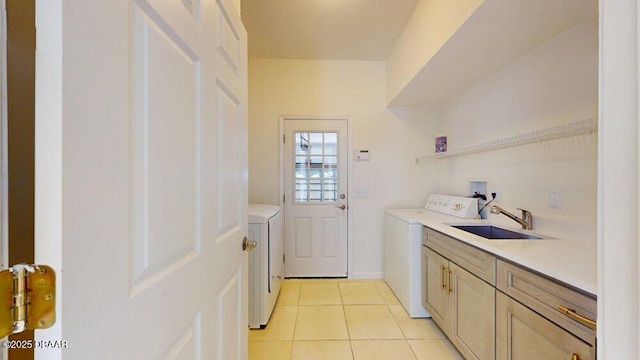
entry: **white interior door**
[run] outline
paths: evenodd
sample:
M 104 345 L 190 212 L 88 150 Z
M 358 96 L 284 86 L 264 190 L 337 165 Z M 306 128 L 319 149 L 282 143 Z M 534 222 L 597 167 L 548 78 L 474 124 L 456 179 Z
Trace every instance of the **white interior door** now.
M 36 339 L 67 340 L 67 349 L 37 349 L 37 359 L 247 359 L 246 253 L 240 248 L 247 231 L 247 68 L 246 35 L 237 10 L 230 0 L 205 1 L 199 0 L 42 0 L 37 3 L 36 186 L 36 262 L 54 265 L 58 275 L 58 322 L 53 329 L 37 331 Z
M 6 12 L 6 0 L 0 0 L 0 240 L 0 266 L 4 268 L 8 267 L 7 261 L 8 259 L 8 227 L 8 204 L 6 195 L 8 187 L 7 178 L 8 174 L 7 147 L 8 149 L 7 126 L 7 56 L 6 49 L 7 35 Z M 0 351 L 0 359 L 2 359 L 2 354 L 7 351 Z
M 347 225 L 348 207 L 347 180 L 348 160 L 347 155 L 348 125 L 346 120 L 295 120 L 285 119 L 284 179 L 285 209 L 285 277 L 347 277 Z

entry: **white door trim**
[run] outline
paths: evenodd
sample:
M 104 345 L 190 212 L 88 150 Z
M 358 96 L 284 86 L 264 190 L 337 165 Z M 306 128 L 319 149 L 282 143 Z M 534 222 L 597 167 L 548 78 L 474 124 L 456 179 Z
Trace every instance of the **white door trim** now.
M 7 87 L 7 24 L 6 1 L 0 0 L 0 97 L 0 161 L 1 165 L 0 170 L 0 200 L 1 204 L 0 213 L 0 232 L 1 240 L 0 259 L 2 268 L 8 267 L 8 199 L 7 195 L 8 187 L 8 181 L 4 180 L 8 178 L 8 139 L 7 132 L 8 128 Z
M 640 0 L 607 0 L 599 2 L 599 71 L 598 218 L 598 264 L 597 359 L 623 359 L 635 357 L 640 350 L 640 250 L 638 245 L 639 233 L 640 165 L 639 144 L 640 68 L 638 61 L 640 54 L 638 40 L 640 36 Z
M 278 170 L 279 178 L 279 186 L 278 201 L 284 216 L 285 207 L 284 209 L 283 198 L 285 193 L 284 189 L 285 185 L 284 163 L 285 151 L 283 140 L 285 120 L 346 120 L 348 133 L 347 140 L 347 164 L 348 168 L 347 183 L 347 203 L 352 204 L 352 177 L 353 165 L 352 132 L 353 134 L 352 120 L 350 116 L 343 116 L 333 115 L 329 116 L 307 115 L 279 115 L 279 127 L 278 138 L 279 148 L 279 166 Z M 351 207 L 347 207 L 347 275 L 349 279 L 353 277 L 352 259 L 353 253 L 352 248 L 353 230 L 352 221 L 353 217 Z
M 35 164 L 36 168 L 35 177 L 34 224 L 36 246 L 34 250 L 35 262 L 48 265 L 55 269 L 62 269 L 62 248 L 57 245 L 62 243 L 62 217 L 60 209 L 62 209 L 62 129 L 63 125 L 62 106 L 62 78 L 63 74 L 62 57 L 63 44 L 62 40 L 63 6 L 62 1 L 36 1 L 36 39 L 35 128 Z M 35 332 L 35 340 L 54 341 L 63 339 L 59 320 L 57 324 L 45 332 Z M 63 319 L 64 315 L 62 305 L 64 294 L 62 290 L 63 276 L 56 278 L 56 319 Z M 48 359 L 62 359 L 62 354 L 58 351 L 53 353 L 44 349 L 36 349 L 36 357 Z M 44 236 L 48 241 L 39 241 L 39 238 Z M 46 177 L 40 174 L 46 172 Z

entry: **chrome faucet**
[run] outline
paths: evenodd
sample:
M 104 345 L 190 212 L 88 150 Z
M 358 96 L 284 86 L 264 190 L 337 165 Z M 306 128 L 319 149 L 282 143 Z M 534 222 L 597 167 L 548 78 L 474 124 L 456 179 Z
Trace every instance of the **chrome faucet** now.
M 503 214 L 508 217 L 517 222 L 521 225 L 523 229 L 528 230 L 532 230 L 532 213 L 526 210 L 519 208 L 517 209 L 522 211 L 522 218 L 520 218 L 499 207 L 494 205 L 490 209 L 491 214 Z

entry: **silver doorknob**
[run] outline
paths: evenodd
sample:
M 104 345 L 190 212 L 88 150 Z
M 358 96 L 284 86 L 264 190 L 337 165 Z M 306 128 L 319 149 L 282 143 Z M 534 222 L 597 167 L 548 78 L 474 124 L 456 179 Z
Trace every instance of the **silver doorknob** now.
M 344 210 L 348 207 L 344 204 L 340 204 L 342 205 L 336 206 L 336 207 L 342 210 Z
M 257 241 L 253 240 L 247 240 L 249 239 L 245 236 L 243 239 L 242 246 L 243 251 L 250 251 L 257 246 Z

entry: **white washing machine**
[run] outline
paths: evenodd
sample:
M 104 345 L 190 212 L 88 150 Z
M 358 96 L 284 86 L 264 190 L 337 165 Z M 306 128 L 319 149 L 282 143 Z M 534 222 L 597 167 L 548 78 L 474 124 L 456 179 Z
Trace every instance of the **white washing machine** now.
M 256 246 L 249 254 L 249 267 L 248 271 L 249 283 L 248 297 L 249 307 L 249 328 L 264 328 L 267 324 L 276 302 L 279 292 L 284 269 L 283 263 L 284 251 L 283 221 L 279 206 L 258 204 L 249 204 L 248 209 L 249 225 L 248 238 L 257 242 Z
M 424 208 L 420 209 L 385 209 L 384 226 L 384 250 L 385 280 L 412 318 L 431 317 L 422 305 L 422 265 L 421 261 L 422 245 L 422 221 L 431 218 L 444 219 L 448 217 L 464 218 L 468 219 L 476 217 L 478 210 L 477 199 L 434 194 L 431 194 Z

